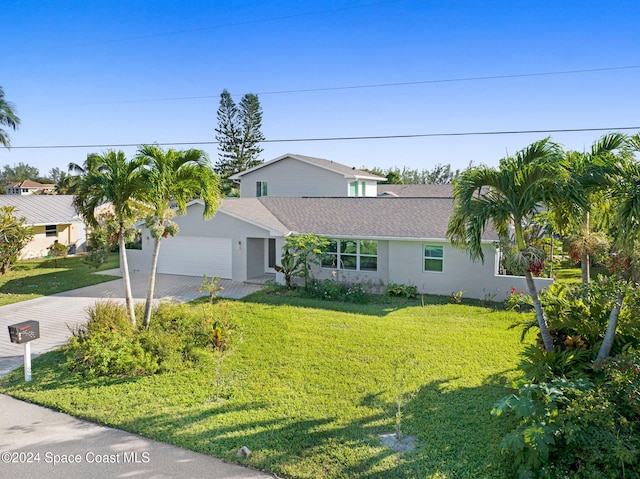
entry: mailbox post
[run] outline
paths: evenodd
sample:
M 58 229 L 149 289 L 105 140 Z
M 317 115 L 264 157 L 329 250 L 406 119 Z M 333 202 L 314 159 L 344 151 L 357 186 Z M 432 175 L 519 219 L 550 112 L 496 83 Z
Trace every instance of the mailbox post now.
M 31 381 L 32 372 L 31 367 L 31 358 L 30 343 L 31 341 L 40 337 L 39 326 L 39 322 L 32 320 L 8 326 L 11 343 L 24 344 L 24 367 L 25 381 L 27 382 Z

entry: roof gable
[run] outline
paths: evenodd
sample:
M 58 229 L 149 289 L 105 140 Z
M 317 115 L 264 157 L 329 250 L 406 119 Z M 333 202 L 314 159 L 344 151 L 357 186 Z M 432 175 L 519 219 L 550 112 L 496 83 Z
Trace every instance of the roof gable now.
M 247 174 L 269 166 L 284 159 L 292 159 L 306 163 L 341 175 L 347 179 L 352 179 L 378 181 L 383 181 L 387 179 L 362 170 L 329 160 L 297 154 L 286 154 L 250 169 L 244 171 L 231 176 L 231 180 L 241 180 L 242 176 Z
M 256 198 L 223 198 L 217 211 L 216 214 L 220 213 L 228 215 L 245 222 L 268 230 L 272 233 L 283 235 L 287 234 L 291 231 L 284 225 Z M 193 200 L 186 206 L 188 207 L 195 204 L 204 205 L 204 202 L 200 200 Z
M 6 188 L 20 188 L 41 189 L 52 189 L 57 186 L 54 184 L 44 184 L 34 181 L 26 179 L 22 181 L 7 185 Z

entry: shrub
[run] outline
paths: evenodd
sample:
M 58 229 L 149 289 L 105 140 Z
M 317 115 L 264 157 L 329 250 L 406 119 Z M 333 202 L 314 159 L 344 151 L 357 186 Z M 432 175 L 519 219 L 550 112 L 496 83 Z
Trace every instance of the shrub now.
M 417 291 L 417 287 L 412 285 L 397 284 L 393 283 L 388 283 L 386 290 L 386 294 L 390 296 L 399 296 L 404 297 L 408 299 L 415 299 L 418 293 Z
M 456 304 L 460 304 L 462 301 L 462 297 L 465 291 L 461 290 L 457 292 L 452 292 L 450 296 L 451 298 L 452 303 Z
M 606 330 L 611 310 L 622 285 L 609 279 L 600 277 L 586 285 L 569 286 L 562 284 L 553 284 L 547 289 L 540 292 L 540 300 L 556 350 L 571 350 L 583 348 L 589 351 L 592 356 L 586 360 L 595 359 Z M 621 310 L 612 355 L 618 354 L 626 348 L 640 346 L 640 323 L 637 318 L 640 310 L 640 289 L 627 290 L 624 306 Z M 534 317 L 524 323 L 523 338 L 529 329 L 538 327 Z M 538 336 L 538 345 L 543 343 Z
M 154 318 L 149 329 L 134 329 L 128 319 L 126 309 L 123 305 L 111 302 L 98 303 L 89 310 L 88 324 L 73 331 L 73 335 L 65 349 L 68 368 L 90 378 L 101 376 L 125 376 L 148 375 L 159 372 L 178 371 L 213 362 L 216 351 L 225 351 L 232 343 L 235 324 L 229 319 L 225 307 L 219 303 L 216 308 L 204 304 L 201 312 L 187 305 L 162 304 L 153 311 Z
M 505 300 L 505 309 L 512 311 L 530 311 L 533 307 L 533 303 L 530 295 L 526 294 L 523 290 L 518 291 L 516 287 L 512 287 L 510 291 L 509 295 Z
M 639 478 L 640 458 L 640 354 L 632 349 L 614 358 L 609 358 L 593 376 L 594 380 L 579 379 L 572 381 L 558 379 L 537 383 L 527 379 L 514 384 L 519 393 L 505 397 L 494 406 L 492 414 L 499 415 L 508 411 L 514 413 L 519 421 L 519 425 L 502 439 L 501 447 L 517 465 L 519 478 L 573 479 L 612 479 L 622 477 Z
M 202 282 L 196 289 L 196 291 L 201 292 L 207 292 L 209 297 L 209 304 L 213 304 L 214 300 L 220 292 L 225 288 L 220 284 L 221 278 L 217 276 L 210 278 L 204 273 Z
M 305 289 L 304 287 L 304 294 L 309 297 L 334 301 L 339 301 L 362 304 L 369 302 L 369 295 L 364 287 L 359 284 L 352 284 L 339 282 L 327 279 L 323 281 L 311 280 Z
M 548 352 L 535 345 L 530 345 L 524 350 L 522 359 L 518 368 L 524 372 L 525 378 L 535 383 L 541 383 L 551 381 L 555 379 L 573 380 L 590 378 L 593 374 L 592 364 L 593 354 L 589 351 L 583 348 L 579 348 L 570 350 L 557 350 L 553 352 Z
M 105 263 L 108 258 L 108 251 L 100 249 L 98 250 L 93 250 L 89 253 L 83 257 L 82 261 L 86 264 L 95 272 Z

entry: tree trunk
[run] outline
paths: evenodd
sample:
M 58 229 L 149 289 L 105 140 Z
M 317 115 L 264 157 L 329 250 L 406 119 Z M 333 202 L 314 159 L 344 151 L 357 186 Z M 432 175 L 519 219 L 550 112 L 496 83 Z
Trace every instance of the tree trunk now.
M 155 283 L 157 266 L 161 241 L 161 237 L 155 239 L 154 248 L 152 259 L 151 268 L 149 279 L 148 288 L 145 306 L 143 325 L 146 329 L 149 327 L 151 316 L 152 305 L 155 287 Z
M 582 284 L 585 285 L 589 284 L 590 279 L 590 258 L 589 253 L 583 252 L 581 256 L 581 262 Z M 589 237 L 590 231 L 590 214 L 587 210 L 585 216 L 582 234 L 585 239 Z
M 549 331 L 539 299 L 534 279 L 530 271 L 526 271 L 525 276 L 527 284 L 533 303 L 536 316 L 544 346 L 547 352 L 553 352 L 554 348 L 553 341 Z
M 584 253 L 581 257 L 581 265 L 582 279 L 582 283 L 583 285 L 587 285 L 589 283 L 590 279 L 590 259 L 589 255 L 585 254 Z
M 125 295 L 126 307 L 133 327 L 136 328 L 136 320 L 134 304 L 131 288 L 131 284 L 128 266 L 125 244 L 124 233 L 125 231 L 123 223 L 120 226 L 118 242 L 119 244 L 121 269 L 123 274 L 123 279 L 125 291 Z
M 597 364 L 601 362 L 610 355 L 614 340 L 620 313 L 623 303 L 625 295 L 623 291 L 617 295 L 615 303 L 611 310 L 605 335 L 596 359 L 595 362 Z

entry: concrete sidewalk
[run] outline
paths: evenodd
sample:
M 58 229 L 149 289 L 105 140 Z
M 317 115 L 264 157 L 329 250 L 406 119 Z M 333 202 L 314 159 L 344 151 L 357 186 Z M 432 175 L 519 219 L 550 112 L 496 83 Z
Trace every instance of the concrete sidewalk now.
M 207 455 L 190 451 L 111 428 L 104 427 L 0 394 L 0 476 L 4 478 L 21 479 L 43 478 L 52 479 L 109 478 L 182 479 L 194 478 L 211 479 L 267 479 L 275 476 L 234 464 L 230 464 Z

